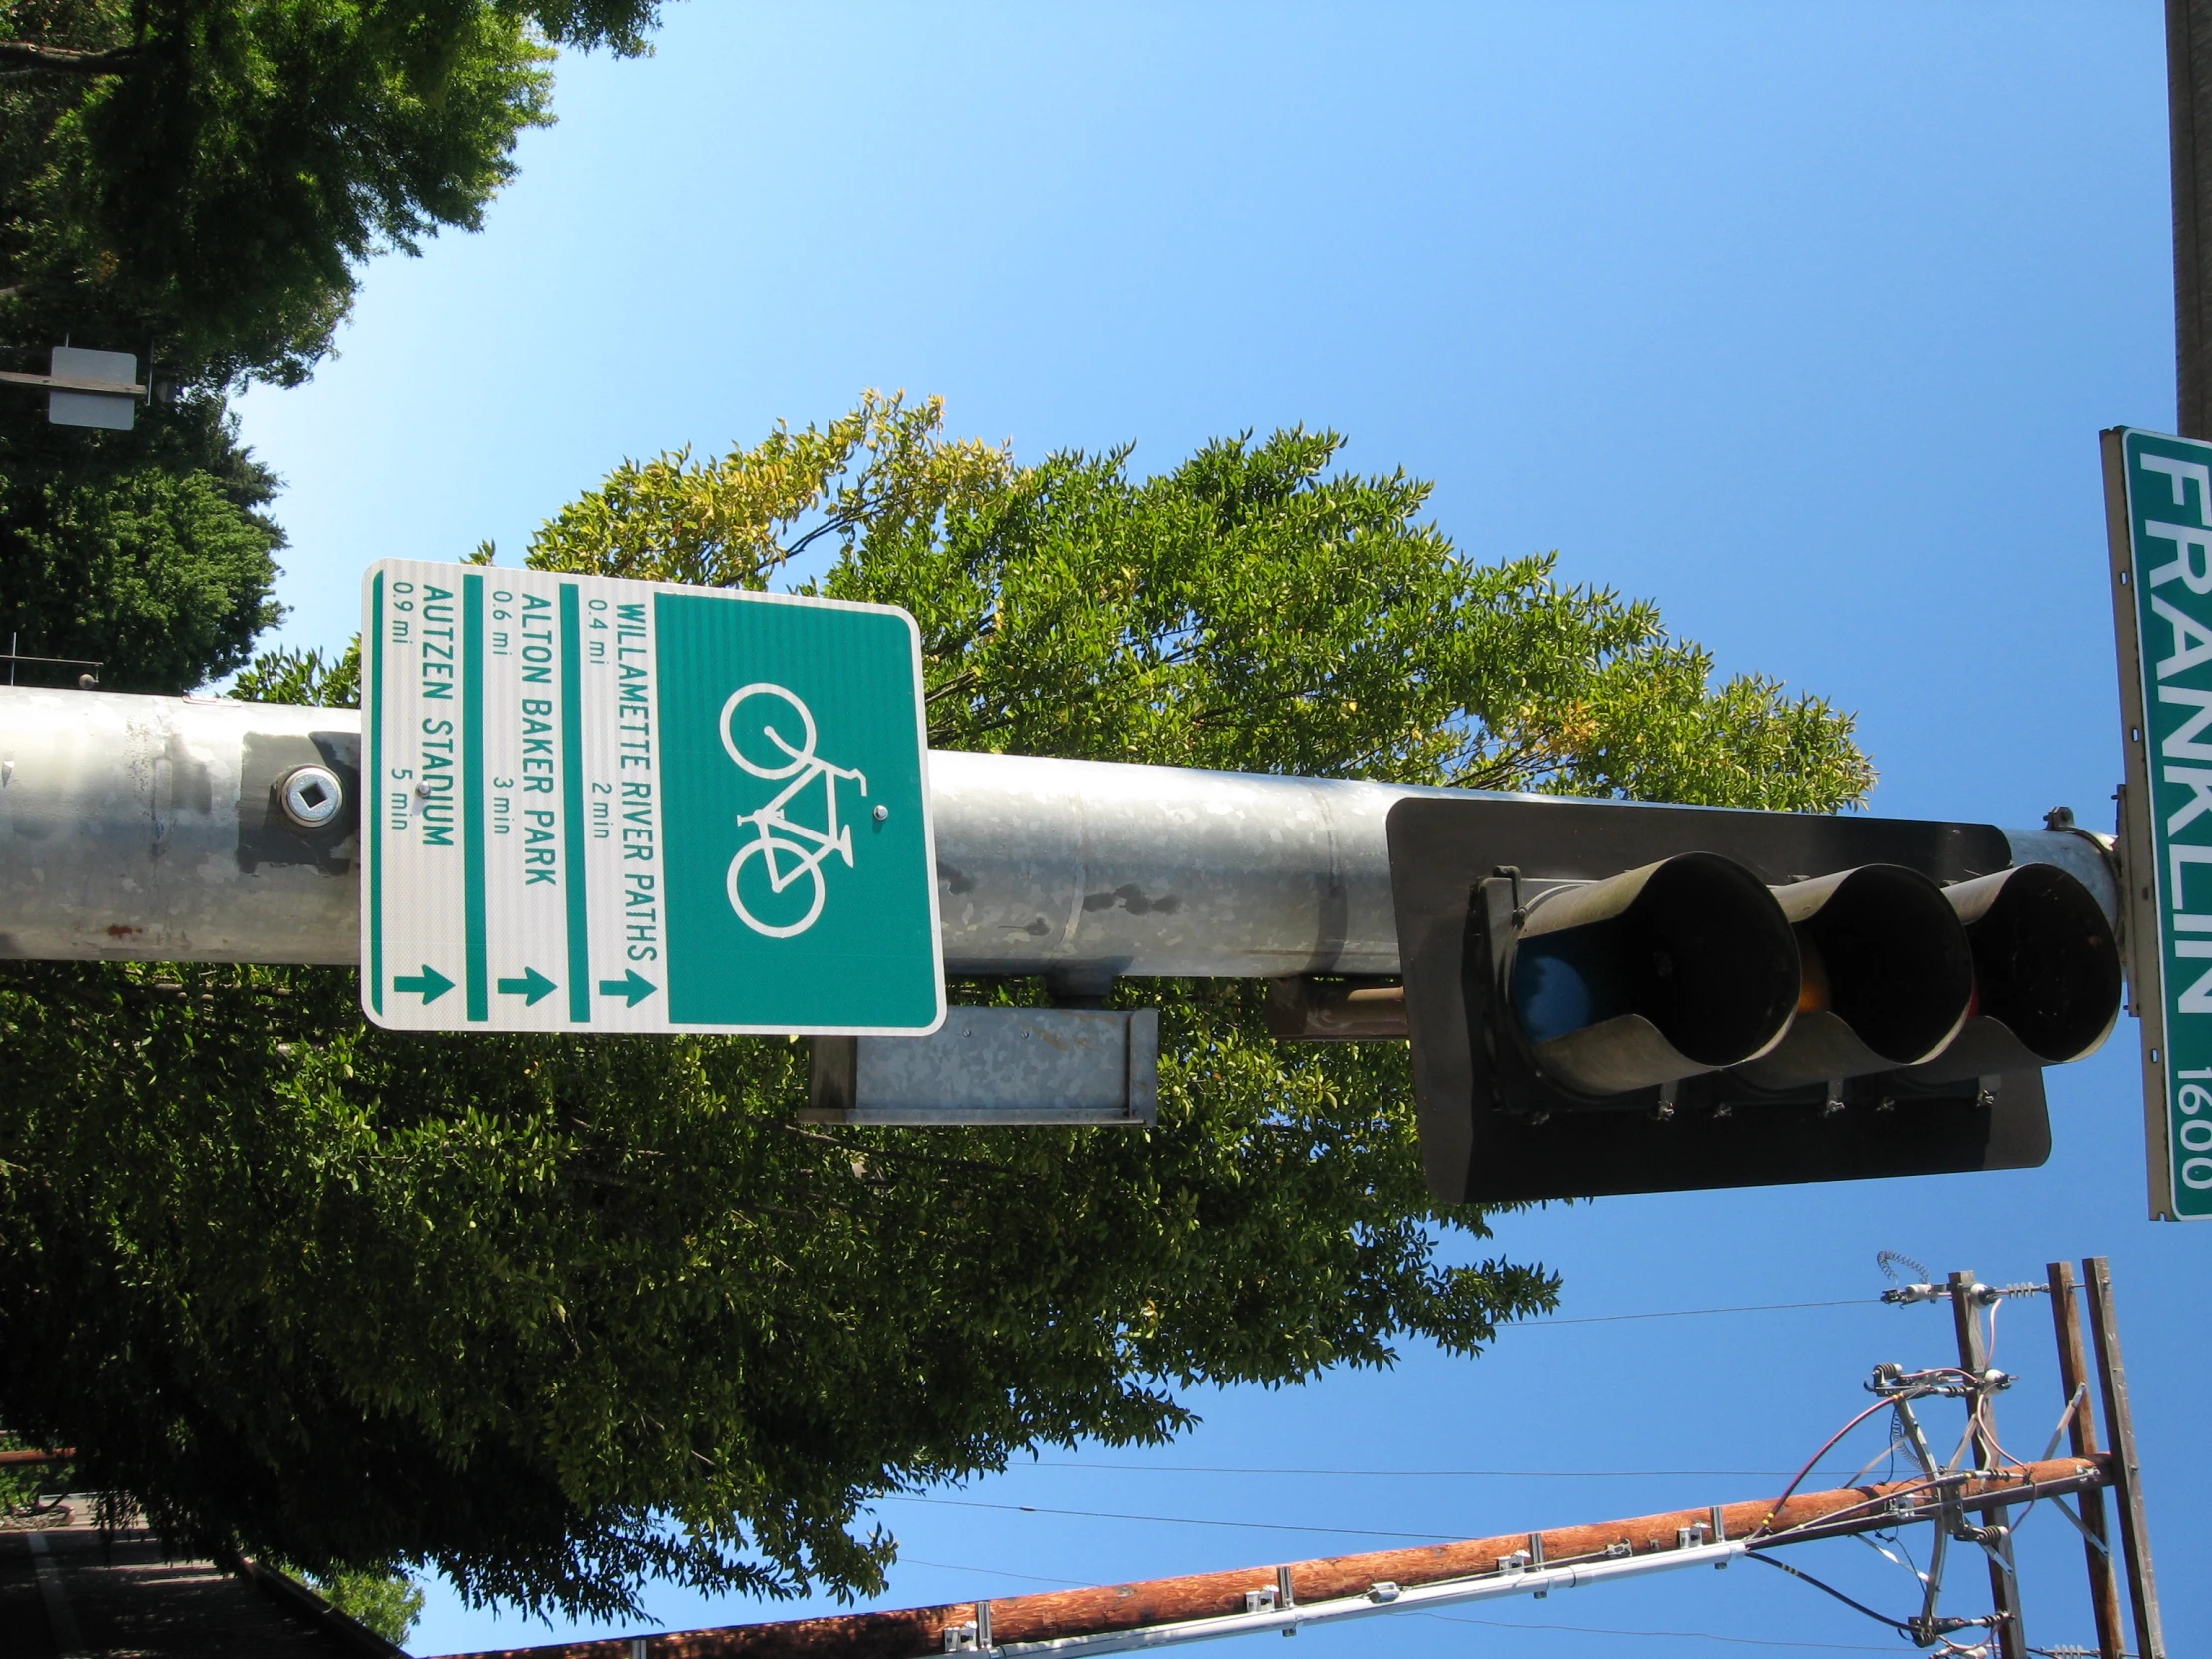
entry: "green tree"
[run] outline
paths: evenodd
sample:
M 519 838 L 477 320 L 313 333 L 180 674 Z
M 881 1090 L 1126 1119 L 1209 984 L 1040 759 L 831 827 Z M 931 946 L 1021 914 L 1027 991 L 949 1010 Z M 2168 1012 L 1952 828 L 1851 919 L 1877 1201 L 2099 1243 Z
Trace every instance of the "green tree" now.
M 399 1573 L 342 1569 L 326 1577 L 315 1578 L 314 1585 L 334 1607 L 393 1644 L 402 1644 L 418 1619 L 426 1598 L 423 1591 Z
M 1158 1129 L 816 1130 L 795 1123 L 806 1050 L 783 1040 L 406 1037 L 363 1026 L 353 974 L 328 970 L 17 966 L 0 989 L 0 1420 L 79 1450 L 85 1479 L 134 1493 L 181 1543 L 234 1541 L 321 1572 L 435 1566 L 471 1594 L 600 1613 L 624 1608 L 649 1574 L 765 1594 L 874 1588 L 893 1544 L 854 1523 L 869 1497 L 961 1478 L 1047 1443 L 1158 1441 L 1191 1420 L 1177 1395 L 1199 1382 L 1288 1384 L 1336 1365 L 1384 1365 L 1407 1338 L 1476 1354 L 1503 1322 L 1553 1305 L 1554 1277 L 1484 1249 L 1493 1218 L 1432 1205 L 1422 1185 L 1401 1047 L 1271 1043 L 1251 983 L 1126 983 L 1123 998 L 1163 1009 Z M 945 442 L 938 407 L 871 398 L 849 417 L 701 463 L 681 454 L 625 467 L 546 526 L 528 555 L 541 566 L 761 585 L 808 548 L 831 550 L 824 591 L 903 602 L 921 619 L 940 741 L 1039 753 L 1621 793 L 1688 787 L 1694 799 L 1833 808 L 1858 799 L 1870 776 L 1843 715 L 1750 679 L 1714 688 L 1650 607 L 1552 584 L 1546 560 L 1474 567 L 1421 519 L 1424 485 L 1330 472 L 1336 438 L 1297 432 L 1217 443 L 1155 479 L 1132 478 L 1125 454 L 1055 456 L 1030 469 L 988 446 Z M 348 696 L 353 667 L 294 656 L 262 664 L 249 689 Z M 1032 997 L 1035 985 L 972 984 L 957 999 Z
M 349 307 L 359 265 L 381 249 L 416 250 L 423 237 L 445 228 L 476 229 L 489 198 L 513 175 L 512 150 L 522 130 L 547 123 L 552 47 L 561 43 L 639 53 L 657 0 L 4 0 L 0 23 L 0 339 L 158 346 L 172 373 L 210 385 L 250 372 L 288 382 L 304 376 Z
M 413 251 L 441 228 L 477 229 L 489 198 L 512 177 L 518 135 L 549 120 L 550 64 L 556 45 L 643 52 L 658 0 L 0 0 L 0 344 L 37 369 L 47 346 L 65 341 L 133 352 L 166 395 L 129 434 L 48 427 L 41 398 L 0 388 L 0 625 L 34 655 L 105 660 L 104 683 L 119 689 L 182 691 L 237 667 L 279 613 L 271 596 L 282 536 L 265 512 L 277 482 L 237 444 L 223 396 L 244 375 L 294 384 L 320 359 L 351 304 L 361 265 L 381 250 Z
M 700 464 L 686 451 L 623 466 L 544 526 L 526 556 L 534 567 L 713 585 L 763 587 L 794 558 L 827 541 L 836 562 L 809 591 L 905 605 L 922 627 L 933 742 L 941 747 L 1788 810 L 1829 811 L 1864 800 L 1875 774 L 1852 742 L 1852 718 L 1755 674 L 1713 685 L 1711 654 L 1667 634 L 1655 604 L 1553 583 L 1554 555 L 1476 566 L 1419 517 L 1432 487 L 1401 472 L 1370 478 L 1328 472 L 1342 438 L 1299 430 L 1214 442 L 1174 469 L 1143 482 L 1128 476 L 1128 452 L 1056 455 L 1028 470 L 987 444 L 943 439 L 941 406 L 870 395 L 849 415 Z
M 282 615 L 272 594 L 284 535 L 265 512 L 277 481 L 240 446 L 218 396 L 200 391 L 128 434 L 48 426 L 40 409 L 34 419 L 0 418 L 0 627 L 19 635 L 25 654 L 103 660 L 102 684 L 113 690 L 180 693 L 246 663 L 256 635 Z

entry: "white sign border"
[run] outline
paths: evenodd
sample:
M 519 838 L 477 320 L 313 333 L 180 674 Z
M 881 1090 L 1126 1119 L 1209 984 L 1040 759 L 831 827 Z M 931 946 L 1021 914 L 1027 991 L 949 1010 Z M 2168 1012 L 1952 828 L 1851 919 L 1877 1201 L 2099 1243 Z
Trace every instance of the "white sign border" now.
M 361 1005 L 365 1017 L 382 1029 L 412 1032 L 452 1031 L 460 1034 L 609 1036 L 632 1035 L 864 1036 L 921 1037 L 936 1033 L 948 1015 L 922 641 L 917 619 L 900 606 L 825 597 L 598 576 L 583 572 L 537 571 L 394 556 L 373 561 L 362 575 L 361 694 L 364 786 L 360 919 Z M 378 707 L 381 642 L 375 610 L 375 581 L 381 573 L 425 567 L 452 572 L 456 582 L 472 574 L 494 579 L 522 575 L 591 585 L 616 584 L 628 592 L 667 593 L 727 602 L 776 604 L 897 616 L 908 630 L 922 811 L 923 855 L 927 872 L 928 922 L 936 1012 L 927 1026 L 698 1024 L 664 1019 L 652 1025 L 506 1025 L 495 1017 L 448 1026 L 389 1024 L 375 1003 L 382 952 L 376 948 L 383 870 L 379 794 L 386 784 Z

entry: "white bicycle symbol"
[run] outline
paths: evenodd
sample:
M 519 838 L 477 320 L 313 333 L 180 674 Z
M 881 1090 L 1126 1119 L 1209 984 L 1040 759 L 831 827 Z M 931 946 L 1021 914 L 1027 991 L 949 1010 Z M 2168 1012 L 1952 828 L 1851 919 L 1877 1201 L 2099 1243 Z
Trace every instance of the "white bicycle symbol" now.
M 783 686 L 762 682 L 742 686 L 727 699 L 720 716 L 721 741 L 734 762 L 749 774 L 767 780 L 791 780 L 781 792 L 757 811 L 736 816 L 739 827 L 757 829 L 759 837 L 746 843 L 730 863 L 726 881 L 727 898 L 739 918 L 755 931 L 769 937 L 791 937 L 806 932 L 822 914 L 827 890 L 821 864 L 833 851 L 851 868 L 854 861 L 850 828 L 837 823 L 836 779 L 855 780 L 863 798 L 868 789 L 861 771 L 838 767 L 816 756 L 817 730 L 810 710 L 800 698 Z M 743 702 L 758 695 L 782 700 L 797 717 L 803 740 L 795 746 L 772 722 L 764 722 L 759 731 L 784 759 L 769 766 L 749 757 L 738 738 L 734 720 Z M 803 879 L 812 882 L 811 900 L 802 918 L 785 926 L 766 923 L 750 912 L 741 896 L 741 871 L 754 857 L 764 861 L 771 893 L 781 895 Z M 784 809 L 818 778 L 824 784 L 826 828 L 819 830 L 788 818 Z

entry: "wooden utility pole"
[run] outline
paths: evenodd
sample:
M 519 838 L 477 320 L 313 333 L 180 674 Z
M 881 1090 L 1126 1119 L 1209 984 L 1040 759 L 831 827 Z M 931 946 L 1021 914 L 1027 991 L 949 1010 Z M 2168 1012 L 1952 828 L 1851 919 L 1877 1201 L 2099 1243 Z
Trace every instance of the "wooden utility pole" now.
M 1362 1613 L 1406 1606 L 1426 1587 L 1454 1585 L 1497 1591 L 1539 1586 L 1544 1574 L 1658 1564 L 1721 1565 L 1748 1542 L 1761 1551 L 1829 1537 L 1893 1529 L 1908 1517 L 1936 1522 L 1950 1502 L 1976 1509 L 1997 1494 L 2026 1502 L 2090 1490 L 2107 1482 L 2106 1459 L 2067 1458 L 1958 1476 L 1956 1486 L 1937 1493 L 1922 1478 L 1723 1505 L 1708 1506 L 1585 1525 L 1013 1598 L 525 1648 L 458 1659 L 912 1659 L 1035 1643 L 1121 1637 L 1120 1647 L 1148 1647 L 1238 1632 L 1204 1627 L 1204 1620 L 1239 1620 L 1248 1629 L 1257 1611 L 1275 1628 L 1327 1622 L 1356 1600 Z
M 2052 1306 L 2062 1388 L 2072 1410 L 2069 1426 L 2070 1446 L 2076 1457 L 2095 1458 L 2100 1454 L 2095 1412 L 2099 1407 L 2091 1378 L 2077 1297 L 2078 1287 L 2072 1264 L 2062 1261 L 2048 1264 L 2048 1288 Z M 2123 1659 L 2125 1644 L 2119 1577 L 2112 1554 L 2103 1491 L 2084 1491 L 2078 1499 L 2085 1536 L 2083 1545 L 2097 1635 L 2099 1659 Z
M 2006 1380 L 1993 1373 L 1978 1311 L 2006 1293 L 1981 1285 L 1970 1271 L 1950 1274 L 1947 1285 L 1915 1284 L 1886 1295 L 1885 1301 L 1952 1303 L 1963 1382 L 1949 1367 L 1912 1373 L 1881 1366 L 1872 1385 L 1894 1405 L 1920 1468 L 1913 1478 L 1810 1493 L 1682 1510 L 1598 1523 L 1026 1596 L 506 1650 L 454 1659 L 911 1659 L 969 1653 L 1006 1659 L 1103 1659 L 1104 1655 L 1427 1609 L 1759 1557 L 1779 1566 L 1772 1552 L 1816 1541 L 1928 1522 L 1936 1528 L 1922 1617 L 1896 1626 L 1924 1645 L 1992 1624 L 2002 1651 L 2028 1659 L 2009 1530 L 2012 1506 L 2078 1499 L 2101 1659 L 2168 1659 L 2158 1614 L 2132 1421 L 2107 1262 L 2048 1266 L 2072 1456 L 2021 1464 L 2000 1449 L 1987 1400 Z M 1991 1546 L 1995 1617 L 1937 1617 L 1947 1539 Z M 1970 1412 L 1973 1469 L 1939 1467 L 1911 1408 L 1912 1400 L 1964 1394 Z M 2101 1488 L 2112 1487 L 2137 1642 L 2127 1653 Z M 2076 1286 L 2086 1292 L 2093 1365 L 2075 1300 Z M 1993 1534 L 1965 1523 L 1977 1511 Z
M 2114 1487 L 2125 1564 L 2134 1612 L 2138 1659 L 2168 1659 L 2155 1585 L 2125 1368 L 2121 1351 L 2108 1259 L 2093 1256 L 2083 1263 L 2092 1333 L 2113 1451 L 2106 1460 Z
M 2199 231 L 2212 232 L 2212 0 L 2166 0 L 2176 320 L 2178 432 L 2190 437 L 2212 437 L 2212 250 Z

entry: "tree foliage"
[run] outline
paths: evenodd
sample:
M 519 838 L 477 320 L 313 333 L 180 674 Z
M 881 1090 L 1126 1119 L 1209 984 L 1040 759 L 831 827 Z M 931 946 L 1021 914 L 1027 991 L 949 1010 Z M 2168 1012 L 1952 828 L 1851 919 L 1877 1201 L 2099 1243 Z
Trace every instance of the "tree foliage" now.
M 526 556 L 534 567 L 756 588 L 820 542 L 835 548 L 834 566 L 810 590 L 907 606 L 922 629 L 933 741 L 941 747 L 1789 810 L 1829 811 L 1864 800 L 1875 775 L 1851 740 L 1852 718 L 1755 674 L 1713 685 L 1711 653 L 1667 634 L 1655 604 L 1553 582 L 1554 555 L 1474 565 L 1420 517 L 1432 487 L 1400 472 L 1371 477 L 1329 471 L 1343 438 L 1300 430 L 1216 441 L 1167 473 L 1132 479 L 1128 451 L 1057 454 L 1024 470 L 1002 448 L 943 438 L 941 405 L 869 396 L 848 416 L 699 464 L 686 451 L 623 466 L 544 526 Z
M 1199 1382 L 1290 1384 L 1337 1365 L 1384 1365 L 1408 1338 L 1475 1354 L 1503 1322 L 1553 1305 L 1553 1277 L 1485 1250 L 1491 1218 L 1430 1203 L 1419 1174 L 1405 1052 L 1395 1045 L 1275 1045 L 1252 984 L 1128 982 L 1122 999 L 1163 1009 L 1158 1129 L 820 1130 L 796 1124 L 807 1051 L 780 1040 L 403 1035 L 363 1026 L 353 973 L 308 969 L 15 966 L 0 987 L 0 1421 L 79 1451 L 86 1479 L 132 1492 L 178 1542 L 234 1541 L 325 1573 L 434 1565 L 469 1594 L 599 1614 L 626 1608 L 647 1576 L 769 1595 L 874 1589 L 893 1544 L 856 1520 L 870 1497 L 960 1479 L 1046 1443 L 1158 1441 L 1190 1422 L 1178 1394 Z M 1217 443 L 1154 479 L 1133 478 L 1123 452 L 1017 466 L 1006 451 L 944 440 L 939 408 L 889 399 L 707 463 L 679 454 L 624 468 L 545 526 L 528 555 L 539 566 L 758 585 L 827 550 L 824 592 L 903 603 L 921 620 L 938 741 L 1043 754 L 1622 793 L 1691 787 L 1694 799 L 1835 808 L 1867 786 L 1848 718 L 1756 679 L 1716 687 L 1650 607 L 1552 584 L 1547 560 L 1473 567 L 1420 518 L 1425 485 L 1328 471 L 1338 439 L 1295 431 Z M 291 654 L 251 671 L 250 693 L 350 697 L 356 665 Z M 956 985 L 959 1000 L 1031 998 L 1033 984 Z
M 396 1646 L 403 1643 L 417 1621 L 426 1600 L 425 1592 L 402 1574 L 392 1572 L 345 1569 L 312 1580 L 315 1588 L 337 1609 Z
M 158 338 L 172 371 L 211 385 L 246 371 L 295 381 L 323 353 L 352 299 L 357 266 L 381 249 L 413 250 L 439 228 L 475 228 L 491 195 L 513 175 L 512 150 L 522 130 L 547 122 L 553 43 L 639 51 L 657 9 L 652 0 L 6 0 L 0 14 L 0 337 L 114 339 L 121 350 Z
M 222 398 L 242 375 L 296 383 L 329 348 L 365 261 L 383 249 L 413 250 L 439 229 L 478 227 L 490 196 L 512 176 L 518 135 L 549 120 L 550 59 L 557 44 L 641 52 L 658 0 L 0 0 L 0 343 L 18 368 L 45 369 L 45 348 L 64 342 L 131 352 L 166 398 L 142 410 L 132 434 L 48 427 L 41 397 L 0 387 L 0 632 L 18 633 L 28 654 L 105 660 L 112 688 L 181 691 L 236 668 L 278 611 L 270 598 L 281 536 L 265 512 L 276 482 L 238 446 Z
M 41 410 L 8 409 L 0 418 L 0 625 L 19 636 L 26 655 L 103 660 L 102 684 L 113 690 L 180 693 L 246 663 L 256 635 L 281 618 L 273 593 L 283 535 L 264 510 L 276 491 L 276 479 L 242 448 L 214 395 L 197 393 L 129 434 L 47 426 Z

